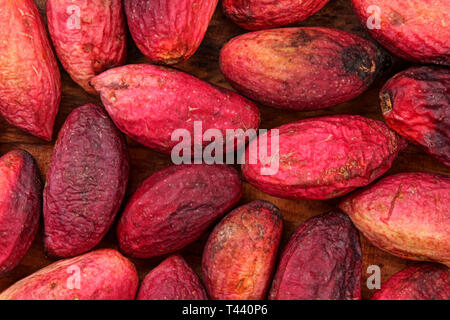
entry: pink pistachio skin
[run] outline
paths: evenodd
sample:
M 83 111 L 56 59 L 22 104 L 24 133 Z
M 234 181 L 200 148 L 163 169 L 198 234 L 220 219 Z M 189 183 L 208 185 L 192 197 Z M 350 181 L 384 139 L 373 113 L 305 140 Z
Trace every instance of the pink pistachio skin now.
M 263 300 L 266 296 L 277 256 L 278 248 L 282 233 L 282 220 L 280 210 L 270 202 L 257 200 L 237 208 L 228 215 L 218 224 L 210 235 L 204 250 L 202 261 L 202 266 L 204 281 L 210 298 L 217 300 Z
M 206 292 L 199 278 L 182 257 L 178 255 L 173 255 L 165 260 L 148 274 L 143 281 L 140 288 L 137 296 L 137 300 L 208 300 Z
M 427 67 L 423 66 L 409 69 L 398 74 L 386 83 L 381 91 L 380 96 L 383 115 L 388 126 L 405 138 L 419 145 L 428 153 L 446 165 L 450 167 L 450 73 L 447 69 L 439 67 Z
M 229 41 L 222 49 L 220 55 L 220 68 L 224 76 L 237 91 L 248 97 L 265 105 L 278 108 L 297 111 L 304 111 L 328 108 L 352 99 L 366 91 L 383 69 L 388 58 L 374 44 L 354 34 L 334 29 L 315 27 L 302 27 L 298 28 L 281 28 L 247 33 L 236 37 Z
M 201 123 L 203 133 L 210 129 L 217 129 L 223 137 L 227 137 L 227 130 L 237 130 L 258 129 L 260 120 L 259 111 L 255 104 L 230 90 L 214 86 L 190 75 L 174 69 L 146 64 L 129 65 L 109 70 L 94 78 L 91 82 L 100 95 L 106 109 L 117 126 L 121 131 L 142 144 L 163 153 L 170 154 L 174 146 L 181 143 L 177 140 L 171 139 L 174 132 L 186 129 L 192 139 L 187 146 L 193 145 L 196 136 L 194 130 L 195 123 Z M 235 147 L 239 148 L 245 145 L 244 139 L 238 143 L 229 145 L 227 151 L 234 151 Z M 210 145 L 210 141 L 204 141 L 203 146 Z
M 371 26 L 367 30 L 376 40 L 393 53 L 402 58 L 415 62 L 450 65 L 450 29 L 446 23 L 450 18 L 450 7 L 447 0 L 351 0 L 356 13 L 365 27 Z M 378 19 L 379 25 L 377 26 L 374 19 Z
M 399 152 L 406 147 L 406 142 L 382 122 L 354 115 L 336 115 L 303 120 L 282 126 L 269 131 L 251 142 L 246 152 L 246 160 L 242 167 L 242 172 L 247 181 L 262 191 L 275 196 L 290 199 L 311 199 L 326 200 L 344 195 L 360 187 L 368 185 L 388 171 Z M 267 155 L 250 152 L 258 145 L 264 144 L 267 139 Z M 270 169 L 274 171 L 266 176 L 262 171 Z M 272 145 L 276 140 L 277 133 L 279 149 Z
M 124 64 L 126 59 L 126 35 L 124 15 L 121 0 L 93 0 L 89 1 L 81 0 L 47 0 L 47 19 L 50 35 L 58 57 L 65 69 L 76 83 L 89 93 L 96 94 L 95 90 L 88 84 L 91 78 L 109 68 Z
M 127 16 L 128 26 L 131 34 L 140 51 L 153 63 L 171 65 L 185 61 L 191 57 L 198 49 L 203 39 L 219 0 L 124 0 L 125 10 Z
M 48 141 L 52 139 L 54 121 L 59 108 L 61 93 L 61 82 L 59 68 L 51 47 L 42 18 L 33 0 L 2 0 L 0 4 L 0 113 L 8 123 L 35 136 Z
M 306 221 L 291 238 L 281 257 L 277 272 L 275 276 L 269 296 L 270 300 L 361 300 L 361 289 L 362 255 L 359 234 L 347 215 L 339 211 L 336 211 L 314 217 Z
M 449 226 L 450 216 L 450 178 L 440 175 L 424 173 L 402 173 L 384 178 L 375 184 L 355 194 L 351 195 L 340 204 L 340 208 L 349 215 L 356 227 L 377 247 L 402 258 L 414 260 L 439 262 L 450 266 L 450 230 Z
M 0 159 L 0 277 L 13 269 L 18 265 L 29 249 L 35 237 L 37 230 L 42 209 L 41 208 L 42 187 L 39 170 L 33 157 L 27 152 L 23 150 L 15 150 L 3 155 Z
M 59 257 L 72 257 L 86 252 L 94 248 L 105 235 L 111 226 L 120 207 L 126 190 L 129 172 L 129 165 L 128 152 L 122 135 L 102 108 L 91 103 L 77 108 L 68 116 L 59 134 L 52 156 L 47 176 L 46 186 L 44 190 L 44 205 L 45 247 L 48 254 Z
M 313 15 L 325 6 L 330 0 L 268 0 L 264 1 L 258 0 L 224 0 L 222 3 L 225 14 L 235 23 L 241 27 L 248 30 L 259 30 L 279 27 L 296 24 L 301 22 Z
M 121 250 L 128 255 L 139 258 L 151 258 L 174 252 L 181 249 L 198 239 L 212 223 L 229 211 L 240 200 L 242 193 L 242 183 L 236 170 L 226 165 L 203 165 L 176 165 L 160 170 L 145 180 L 132 197 L 126 207 L 119 222 L 117 232 Z
M 382 285 L 381 289 L 374 294 L 371 300 L 450 300 L 450 269 L 444 266 L 432 264 L 419 264 L 407 268 L 397 273 Z
M 42 269 L 19 281 L 0 294 L 0 300 L 134 300 L 137 290 L 139 282 L 137 271 L 132 263 L 117 251 L 112 249 L 101 249 L 73 258 L 58 261 Z

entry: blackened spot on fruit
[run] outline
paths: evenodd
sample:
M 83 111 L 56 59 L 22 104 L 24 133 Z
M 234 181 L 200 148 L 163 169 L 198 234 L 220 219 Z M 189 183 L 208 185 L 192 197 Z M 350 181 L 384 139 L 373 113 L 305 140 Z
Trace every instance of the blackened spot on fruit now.
M 294 48 L 306 46 L 312 42 L 313 41 L 313 37 L 307 32 L 304 30 L 298 30 L 300 31 L 294 33 L 289 44 L 290 47 L 296 47 Z
M 389 21 L 392 25 L 397 26 L 403 24 L 404 24 L 405 20 L 403 16 L 398 12 L 394 10 L 393 10 L 389 13 L 388 18 Z
M 383 115 L 384 114 L 386 114 L 392 111 L 393 109 L 393 104 L 392 93 L 390 90 L 386 90 L 386 91 L 380 93 L 381 105 Z
M 130 86 L 126 83 L 124 82 L 117 83 L 119 82 L 113 82 L 105 86 L 109 89 L 115 90 L 126 89 Z
M 342 59 L 343 66 L 347 74 L 355 74 L 363 80 L 364 80 L 375 71 L 375 63 L 370 57 L 368 52 L 358 44 L 347 47 L 343 50 Z

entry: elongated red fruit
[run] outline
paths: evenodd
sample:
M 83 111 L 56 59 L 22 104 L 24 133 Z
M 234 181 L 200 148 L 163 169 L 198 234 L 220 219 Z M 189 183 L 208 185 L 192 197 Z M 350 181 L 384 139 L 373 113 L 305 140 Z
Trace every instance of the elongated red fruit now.
M 418 265 L 409 267 L 397 273 L 382 285 L 381 289 L 374 294 L 371 300 L 450 300 L 450 269 L 444 266 L 433 264 L 420 264 Z
M 450 167 L 450 73 L 447 69 L 434 67 L 415 67 L 400 73 L 387 82 L 380 94 L 382 111 L 388 126 L 407 139 L 423 147 L 426 152 L 432 155 L 446 165 Z
M 59 108 L 61 92 L 61 83 L 59 70 L 41 17 L 33 0 L 1 0 L 0 5 L 0 113 L 9 123 L 33 135 L 46 140 L 52 139 L 54 121 Z
M 209 24 L 218 2 L 218 0 L 125 0 L 124 3 L 130 32 L 135 42 L 142 53 L 146 56 L 154 63 L 171 65 L 187 60 L 194 54 L 200 45 L 204 37 Z
M 384 174 L 391 166 L 400 151 L 406 147 L 406 142 L 382 122 L 365 118 L 360 116 L 344 115 L 337 115 L 303 120 L 282 126 L 274 129 L 252 141 L 246 151 L 246 160 L 242 167 L 242 171 L 246 180 L 262 191 L 275 196 L 291 199 L 318 199 L 323 200 L 338 197 L 348 193 L 358 188 L 369 184 Z M 261 146 L 267 146 L 267 153 L 261 151 Z
M 362 255 L 359 234 L 349 218 L 339 210 L 308 219 L 291 238 L 281 257 L 280 263 L 271 288 L 269 299 L 274 300 L 361 300 Z
M 40 270 L 21 280 L 10 287 L 0 294 L 0 300 L 134 300 L 139 282 L 137 273 L 134 265 L 117 251 L 112 249 L 104 249 L 95 251 L 73 258 L 58 261 Z
M 132 138 L 144 145 L 164 153 L 170 153 L 173 147 L 179 145 L 180 141 L 172 139 L 172 135 L 177 132 L 186 131 L 193 140 L 181 142 L 189 146 L 193 145 L 196 135 L 194 128 L 196 123 L 200 124 L 200 133 L 204 134 L 208 129 L 217 129 L 223 137 L 227 136 L 227 130 L 238 130 L 257 129 L 259 125 L 259 111 L 254 103 L 229 90 L 215 86 L 182 72 L 164 67 L 143 64 L 141 65 L 130 65 L 109 70 L 94 78 L 91 82 L 96 90 L 100 92 L 101 98 L 108 112 L 118 128 Z M 244 143 L 243 139 L 236 147 L 242 147 Z M 226 151 L 234 151 L 234 145 Z M 203 147 L 211 143 L 204 141 Z
M 60 61 L 73 80 L 91 94 L 97 93 L 89 84 L 91 78 L 109 68 L 123 64 L 126 58 L 126 34 L 124 16 L 121 0 L 93 0 L 89 1 L 81 0 L 47 0 L 47 20 L 50 34 Z
M 240 200 L 242 193 L 242 184 L 236 171 L 231 167 L 223 165 L 180 165 L 169 167 L 159 171 L 151 176 L 143 183 L 132 197 L 126 207 L 119 223 L 117 233 L 120 246 L 123 252 L 129 255 L 140 258 L 149 258 L 159 256 L 179 250 L 198 239 L 211 224 L 231 209 Z
M 348 214 L 358 229 L 377 247 L 397 256 L 407 259 L 439 262 L 450 266 L 450 249 L 449 245 L 450 237 L 450 178 L 439 175 L 423 173 L 402 173 L 385 178 L 368 188 L 350 196 L 340 204 L 341 209 Z
M 34 159 L 28 152 L 21 150 L 15 150 L 6 154 L 0 158 L 0 277 L 10 271 L 18 265 L 29 249 L 35 237 L 38 227 L 41 211 L 41 200 L 42 186 L 39 171 Z
M 207 300 L 208 298 L 205 290 L 199 278 L 182 257 L 177 254 L 166 259 L 157 267 L 150 272 L 145 278 L 140 288 L 137 296 L 137 300 Z
M 372 83 L 385 62 L 385 56 L 370 42 L 358 36 L 339 30 L 324 28 L 284 28 L 247 33 L 233 39 L 224 46 L 220 55 L 220 65 L 221 71 L 234 88 L 250 98 L 269 106 L 300 111 L 321 109 L 330 107 L 354 98 L 366 90 Z
M 330 0 L 305 0 L 301 1 L 295 0 L 270 0 L 266 1 L 256 0 L 224 0 L 222 3 L 225 14 L 234 22 L 241 27 L 250 30 L 258 30 L 279 27 L 288 25 L 297 24 L 305 20 L 314 14 L 327 4 Z
M 450 29 L 448 26 L 448 21 L 450 17 L 450 7 L 447 0 L 352 0 L 353 6 L 363 25 L 367 28 L 369 33 L 386 48 L 395 54 L 405 59 L 415 62 L 430 63 L 450 65 Z
M 75 109 L 67 118 L 59 134 L 53 153 L 47 176 L 46 186 L 44 190 L 44 206 L 45 246 L 48 253 L 54 256 L 63 257 L 75 256 L 88 251 L 95 247 L 102 239 L 110 227 L 120 206 L 126 190 L 129 170 L 128 155 L 124 139 L 103 109 L 98 106 L 90 104 Z
M 210 297 L 217 300 L 261 300 L 265 298 L 270 281 L 276 258 L 282 231 L 282 221 L 279 209 L 269 202 L 257 200 L 242 206 L 234 210 L 219 223 L 211 234 L 204 250 L 202 261 L 203 274 L 206 287 Z

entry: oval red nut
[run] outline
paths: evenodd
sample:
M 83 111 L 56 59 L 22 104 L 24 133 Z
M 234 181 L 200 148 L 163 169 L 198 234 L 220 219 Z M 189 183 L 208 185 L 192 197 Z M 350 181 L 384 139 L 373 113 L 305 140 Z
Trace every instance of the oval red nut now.
M 226 213 L 240 200 L 242 193 L 242 183 L 237 172 L 231 167 L 223 165 L 180 165 L 166 168 L 157 172 L 144 181 L 130 200 L 123 213 L 117 229 L 118 238 L 121 250 L 128 255 L 139 258 L 150 258 L 174 252 L 183 248 L 198 239 L 211 224 Z
M 314 217 L 308 220 L 295 232 L 281 256 L 280 261 L 269 296 L 270 300 L 361 300 L 362 255 L 359 234 L 349 218 L 343 213 L 339 211 L 334 211 L 329 213 Z
M 128 154 L 124 139 L 104 110 L 98 106 L 91 104 L 76 108 L 67 118 L 59 134 L 53 153 L 47 176 L 46 185 L 44 191 L 44 208 L 45 246 L 48 253 L 53 256 L 64 257 L 75 256 L 90 250 L 98 244 L 107 232 L 113 222 L 123 199 L 127 185 L 129 170 Z
M 366 90 L 372 83 L 379 72 L 385 57 L 372 43 L 358 36 L 343 31 L 325 28 L 284 28 L 247 33 L 233 39 L 224 46 L 220 55 L 220 65 L 221 71 L 234 88 L 248 97 L 269 106 L 300 111 L 321 109 L 330 107 L 354 98 Z
M 428 153 L 432 155 L 446 165 L 450 167 L 450 73 L 447 69 L 434 67 L 415 67 L 398 74 L 386 83 L 380 94 L 382 111 L 388 126 L 405 138 L 421 146 Z
M 137 272 L 133 264 L 117 251 L 112 249 L 103 249 L 95 251 L 73 258 L 58 261 L 42 269 L 19 281 L 0 294 L 0 300 L 134 300 L 139 282 Z
M 33 135 L 46 140 L 51 140 L 55 118 L 59 108 L 61 92 L 61 82 L 59 69 L 48 38 L 44 24 L 33 0 L 6 0 L 0 2 L 0 114 L 12 125 Z
M 23 150 L 15 150 L 3 155 L 0 159 L 0 258 L 0 277 L 13 269 L 18 265 L 29 249 L 35 237 L 38 227 L 41 211 L 41 199 L 42 187 L 39 170 L 33 157 L 27 152 Z
M 447 24 L 450 17 L 450 8 L 448 0 L 352 0 L 354 8 L 362 23 L 368 30 L 371 35 L 385 47 L 393 53 L 405 59 L 415 62 L 430 63 L 450 65 L 450 29 Z
M 50 35 L 60 61 L 73 80 L 85 90 L 93 95 L 97 92 L 88 84 L 91 78 L 109 68 L 123 64 L 126 58 L 126 34 L 124 16 L 121 0 L 93 0 L 89 1 L 81 0 L 47 0 L 47 19 Z
M 140 143 L 161 152 L 170 154 L 173 147 L 180 143 L 171 139 L 174 132 L 187 131 L 192 140 L 196 140 L 195 123 L 200 123 L 203 135 L 208 129 L 216 129 L 220 131 L 223 137 L 227 136 L 227 130 L 238 130 L 257 129 L 259 125 L 259 111 L 255 104 L 230 90 L 214 86 L 183 72 L 163 67 L 144 64 L 140 65 L 130 65 L 109 70 L 94 78 L 91 82 L 100 93 L 102 101 L 111 117 L 120 130 Z M 242 147 L 245 142 L 241 142 L 237 147 Z M 189 141 L 189 145 L 193 145 L 193 141 Z M 205 141 L 202 146 L 209 145 Z
M 324 7 L 330 0 L 306 0 L 301 1 L 295 0 L 271 0 L 267 1 L 253 0 L 223 0 L 223 10 L 228 17 L 239 26 L 248 30 L 258 30 L 278 27 L 300 23 L 308 18 Z
M 338 197 L 348 193 L 358 188 L 369 184 L 384 174 L 391 166 L 398 154 L 406 145 L 403 139 L 393 132 L 382 122 L 365 118 L 360 116 L 344 115 L 337 115 L 303 120 L 282 126 L 269 131 L 251 142 L 246 150 L 246 160 L 242 167 L 242 171 L 247 181 L 259 189 L 274 196 L 291 199 L 316 199 L 323 200 Z M 260 151 L 256 155 L 255 148 L 259 149 L 267 144 L 267 155 Z
M 450 178 L 439 175 L 423 173 L 402 173 L 385 178 L 373 185 L 347 198 L 340 204 L 340 208 L 349 215 L 355 225 L 375 246 L 392 254 L 406 259 L 439 262 L 450 266 L 450 249 L 449 245 L 450 237 Z
M 397 273 L 382 285 L 381 289 L 374 294 L 371 300 L 450 300 L 450 269 L 444 266 L 432 264 L 420 264 L 418 265 L 409 267 Z
M 228 215 L 215 227 L 208 240 L 203 253 L 202 262 L 203 276 L 210 298 L 217 300 L 264 300 L 271 279 L 282 231 L 282 220 L 280 210 L 270 202 L 257 200 L 237 208 Z
M 199 278 L 182 257 L 177 254 L 166 259 L 146 276 L 142 283 L 137 296 L 137 300 L 208 300 L 206 292 Z
M 130 32 L 135 42 L 142 53 L 153 63 L 170 65 L 182 62 L 190 58 L 196 51 L 199 47 L 204 37 L 218 2 L 218 0 L 125 0 L 124 2 L 127 19 Z

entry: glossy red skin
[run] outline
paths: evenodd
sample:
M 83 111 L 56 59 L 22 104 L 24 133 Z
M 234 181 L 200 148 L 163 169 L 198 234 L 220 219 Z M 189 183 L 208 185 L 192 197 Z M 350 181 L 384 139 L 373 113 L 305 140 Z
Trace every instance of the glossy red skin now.
M 222 4 L 225 14 L 235 23 L 241 27 L 248 30 L 257 30 L 280 27 L 299 23 L 307 19 L 325 6 L 330 0 L 308 0 L 304 1 L 292 0 L 270 0 L 266 1 L 256 0 L 224 0 Z
M 217 0 L 124 0 L 125 10 L 127 16 L 128 26 L 131 34 L 140 51 L 153 63 L 170 65 L 182 62 L 190 58 L 198 49 L 204 37 L 218 2 Z
M 97 250 L 74 258 L 58 261 L 40 270 L 21 280 L 10 287 L 0 294 L 0 300 L 134 300 L 139 282 L 138 276 L 134 265 L 117 251 L 112 249 Z M 78 270 L 81 277 L 79 284 L 79 289 L 75 288 L 76 283 L 75 278 Z
M 415 67 L 400 73 L 386 83 L 380 94 L 383 115 L 389 127 L 407 139 L 423 147 L 425 151 L 449 167 L 450 164 L 450 73 L 447 69 L 434 67 Z
M 90 250 L 98 244 L 110 228 L 119 209 L 126 190 L 129 171 L 128 153 L 123 137 L 101 107 L 90 104 L 75 109 L 67 118 L 59 134 L 53 153 L 47 176 L 46 186 L 44 190 L 44 208 L 45 246 L 47 253 L 53 256 L 64 257 L 75 256 Z
M 200 280 L 195 272 L 193 271 L 182 257 L 177 254 L 166 259 L 146 276 L 142 283 L 137 296 L 137 300 L 208 300 L 206 292 Z
M 397 273 L 382 285 L 381 289 L 374 294 L 371 300 L 450 300 L 450 269 L 441 265 L 429 264 L 421 264 L 409 267 Z
M 210 298 L 217 300 L 264 300 L 271 279 L 282 231 L 282 223 L 281 214 L 278 208 L 269 202 L 257 200 L 236 209 L 229 214 L 215 227 L 208 240 L 203 253 L 202 264 L 204 281 Z
M 363 92 L 371 85 L 384 63 L 385 56 L 370 42 L 358 36 L 339 30 L 324 28 L 283 28 L 247 33 L 233 39 L 224 46 L 220 55 L 220 67 L 223 74 L 234 88 L 248 97 L 269 106 L 291 110 L 303 111 L 327 108 L 354 98 Z
M 361 287 L 362 255 L 359 234 L 349 218 L 340 211 L 336 211 L 317 216 L 306 221 L 291 238 L 281 257 L 277 272 L 275 276 L 269 296 L 270 300 L 361 300 Z
M 369 6 L 377 6 L 380 10 L 380 29 L 374 28 L 368 31 L 376 40 L 393 53 L 402 58 L 415 62 L 440 64 L 445 65 L 450 65 L 450 29 L 447 24 L 450 17 L 450 7 L 447 0 L 352 0 L 355 11 L 364 26 L 367 27 L 367 21 L 374 11 L 368 12 Z
M 61 81 L 58 66 L 45 30 L 44 24 L 33 0 L 5 0 L 0 2 L 0 113 L 8 123 L 44 140 L 51 140 L 53 132 L 54 121 L 59 108 L 61 92 Z
M 449 227 L 450 213 L 450 178 L 443 176 L 424 173 L 402 173 L 385 178 L 370 187 L 350 196 L 340 204 L 340 208 L 349 215 L 356 227 L 377 247 L 399 257 L 412 260 L 440 262 L 450 267 L 450 249 L 449 245 L 450 237 Z
M 306 119 L 276 128 L 279 132 L 279 153 L 272 151 L 272 138 L 273 130 L 252 141 L 246 151 L 246 160 L 242 167 L 242 172 L 247 181 L 263 192 L 282 198 L 293 199 L 311 199 L 326 200 L 344 195 L 358 188 L 369 184 L 389 170 L 398 153 L 406 147 L 405 141 L 391 130 L 382 122 L 352 115 L 336 115 L 323 117 Z M 267 136 L 267 159 L 257 156 L 252 157 L 249 162 L 249 151 L 265 136 Z M 270 167 L 269 157 L 272 161 L 277 161 L 277 153 L 279 161 L 279 171 L 272 175 L 262 175 L 262 169 Z
M 41 210 L 41 202 L 42 186 L 39 171 L 34 159 L 29 153 L 23 150 L 15 150 L 3 155 L 0 159 L 0 277 L 13 269 L 18 265 L 29 249 L 35 237 L 38 227 Z
M 47 22 L 52 41 L 60 61 L 73 80 L 91 94 L 97 93 L 89 84 L 91 78 L 109 68 L 125 63 L 126 57 L 126 33 L 124 15 L 122 8 L 122 2 L 118 0 L 95 0 L 91 1 L 79 0 L 47 0 Z M 78 6 L 80 10 L 80 28 L 69 27 L 68 22 L 74 14 L 69 10 L 70 6 Z
M 202 121 L 203 133 L 209 129 L 219 129 L 225 137 L 227 129 L 258 129 L 260 120 L 258 108 L 254 103 L 229 90 L 214 86 L 190 75 L 174 69 L 146 64 L 130 65 L 109 70 L 94 78 L 91 82 L 96 90 L 100 92 L 102 101 L 111 117 L 120 130 L 140 143 L 163 153 L 170 154 L 172 149 L 180 141 L 172 141 L 171 136 L 176 129 L 187 129 L 194 138 L 194 122 Z M 245 144 L 241 143 L 236 146 L 241 147 Z M 205 141 L 204 146 L 211 143 Z
M 140 186 L 127 205 L 123 213 L 117 229 L 118 239 L 121 250 L 128 255 L 139 258 L 149 258 L 159 256 L 179 250 L 198 239 L 212 223 L 229 211 L 240 199 L 242 194 L 242 183 L 237 172 L 231 167 L 223 165 L 177 165 L 160 170 L 151 176 Z

